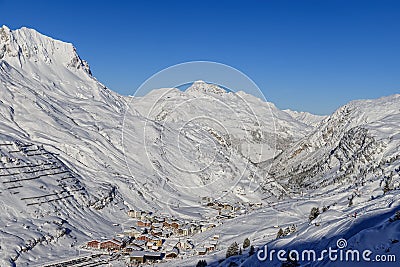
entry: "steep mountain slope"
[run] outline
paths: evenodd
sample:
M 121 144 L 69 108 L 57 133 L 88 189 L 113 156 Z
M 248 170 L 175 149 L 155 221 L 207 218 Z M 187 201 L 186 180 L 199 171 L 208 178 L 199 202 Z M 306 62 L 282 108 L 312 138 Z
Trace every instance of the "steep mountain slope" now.
M 295 266 L 286 261 L 288 251 L 296 250 L 300 255 L 299 266 L 363 266 L 367 264 L 373 266 L 398 266 L 399 253 L 400 205 L 400 127 L 400 95 L 394 95 L 372 100 L 362 100 L 354 101 L 340 108 L 333 114 L 325 119 L 316 130 L 273 159 L 265 183 L 268 184 L 268 178 L 278 181 L 286 190 L 286 194 L 281 201 L 268 201 L 266 206 L 221 227 L 220 232 L 224 233 L 222 250 L 205 257 L 198 257 L 197 260 L 206 259 L 210 266 Z M 231 243 L 236 242 L 240 245 L 248 237 L 263 258 L 266 254 L 262 251 L 266 244 L 270 256 L 261 261 L 256 254 L 249 255 L 249 249 L 242 249 L 244 254 L 225 259 L 225 253 Z M 360 260 L 330 260 L 327 254 L 321 254 L 330 248 L 336 251 L 342 251 L 344 256 L 347 250 L 359 250 Z M 314 251 L 318 260 L 302 259 L 302 251 Z M 360 258 L 364 250 L 370 250 L 369 261 Z M 281 249 L 285 251 L 284 260 L 277 259 L 277 252 Z M 195 261 L 183 260 L 177 263 L 183 266 Z M 318 208 L 318 214 L 310 217 L 313 208 Z M 339 249 L 338 240 L 346 244 Z M 283 235 L 278 237 L 278 229 L 282 229 Z M 231 235 L 237 231 L 240 235 Z M 377 263 L 381 259 L 386 263 Z M 199 240 L 207 240 L 208 236 Z
M 287 214 L 303 214 L 303 220 L 298 220 L 296 234 L 290 234 L 282 239 L 271 238 L 268 244 L 268 249 L 301 250 L 312 249 L 318 253 L 329 247 L 338 249 L 337 243 L 340 238 L 347 241 L 343 251 L 347 249 L 359 250 L 360 254 L 366 249 L 371 251 L 370 264 L 375 266 L 380 258 L 386 259 L 385 266 L 397 266 L 400 255 L 398 243 L 400 236 L 398 231 L 400 223 L 395 213 L 399 211 L 400 201 L 400 126 L 400 94 L 374 99 L 353 101 L 337 110 L 334 114 L 325 119 L 316 130 L 274 159 L 269 175 L 277 180 L 290 192 L 291 198 L 276 207 Z M 299 260 L 300 263 L 309 266 L 362 266 L 366 263 L 362 261 L 332 261 L 326 257 L 322 260 Z M 264 266 L 265 262 L 261 261 L 255 256 L 238 259 L 245 266 Z M 312 207 L 319 207 L 320 215 L 309 223 L 307 219 Z M 267 263 L 272 266 L 281 266 L 283 262 L 275 258 Z
M 81 181 L 85 180 L 79 174 L 72 170 L 55 154 L 46 150 L 43 146 L 25 142 L 5 135 L 0 135 L 1 175 L 0 193 L 1 213 L 0 222 L 1 226 L 0 237 L 0 266 L 13 266 L 17 263 L 30 262 L 43 262 L 43 251 L 51 249 L 54 254 L 49 258 L 58 259 L 60 255 L 70 256 L 75 255 L 81 242 L 93 235 L 105 235 L 117 229 L 112 225 L 113 217 L 118 214 L 117 210 L 124 207 L 119 204 L 121 201 L 112 190 L 108 195 L 104 194 L 101 198 L 90 194 Z M 106 192 L 110 189 L 105 185 L 99 185 L 96 190 Z M 110 209 L 109 203 L 116 205 Z M 102 210 L 101 214 L 95 211 L 98 210 Z
M 315 188 L 323 186 L 345 182 L 351 184 L 360 184 L 365 182 L 369 175 L 379 173 L 378 177 L 387 181 L 391 180 L 390 170 L 385 170 L 385 164 L 395 162 L 400 156 L 398 151 L 399 143 L 399 128 L 398 124 L 400 109 L 400 95 L 394 95 L 374 100 L 364 100 L 354 101 L 342 107 L 329 117 L 311 134 L 277 157 L 271 169 L 271 175 L 280 180 L 287 180 L 288 186 L 292 188 L 307 187 L 311 186 Z

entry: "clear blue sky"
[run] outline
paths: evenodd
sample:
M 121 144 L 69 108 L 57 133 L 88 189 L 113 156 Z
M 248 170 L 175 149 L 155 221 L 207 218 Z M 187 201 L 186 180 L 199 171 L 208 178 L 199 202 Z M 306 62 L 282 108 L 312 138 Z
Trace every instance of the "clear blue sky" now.
M 290 108 L 326 115 L 351 99 L 371 98 L 398 93 L 400 88 L 400 1 L 377 0 L 373 1 L 364 0 L 276 1 L 146 1 L 126 3 L 127 1 L 28 1 L 0 0 L 0 23 L 15 29 L 23 26 L 32 27 L 49 36 L 74 43 L 81 57 L 89 62 L 95 76 L 113 90 L 123 94 L 132 94 L 135 89 L 150 76 L 168 66 L 192 60 L 208 60 L 223 63 L 239 69 L 255 81 L 263 91 L 267 99 L 281 108 Z

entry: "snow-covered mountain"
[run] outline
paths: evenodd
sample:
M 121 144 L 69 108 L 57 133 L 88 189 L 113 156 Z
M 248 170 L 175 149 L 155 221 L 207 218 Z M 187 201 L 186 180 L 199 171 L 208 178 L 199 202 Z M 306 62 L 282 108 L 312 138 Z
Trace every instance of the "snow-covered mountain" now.
M 288 109 L 286 109 L 282 111 L 284 111 L 294 118 L 295 119 L 304 123 L 308 125 L 315 126 L 316 126 L 327 116 L 312 114 L 308 112 L 303 112 L 295 111 Z
M 383 166 L 388 162 L 393 162 L 398 155 L 399 139 L 399 129 L 400 95 L 393 95 L 374 100 L 362 100 L 354 101 L 340 108 L 333 114 L 324 120 L 322 124 L 311 134 L 301 140 L 276 158 L 271 170 L 273 175 L 281 180 L 286 178 L 290 187 L 299 187 L 309 186 L 318 187 L 343 182 L 360 184 L 366 181 L 368 175 L 377 172 L 384 173 Z
M 194 122 L 206 127 L 209 123 L 211 128 L 218 129 L 218 134 L 227 141 L 227 145 L 234 148 L 238 152 L 253 162 L 258 163 L 273 158 L 291 144 L 303 137 L 314 129 L 314 127 L 297 120 L 277 108 L 274 104 L 263 101 L 242 91 L 235 93 L 226 91 L 221 87 L 201 81 L 197 81 L 184 92 L 175 88 L 156 90 L 141 98 L 132 100 L 132 105 L 141 115 L 162 123 L 177 123 L 176 128 L 183 127 L 178 123 Z
M 222 235 L 220 248 L 207 259 L 216 263 L 223 257 L 229 242 L 250 235 L 253 243 L 260 246 L 269 241 L 277 234 L 274 225 L 299 224 L 298 233 L 302 238 L 310 230 L 307 219 L 311 206 L 337 201 L 336 212 L 343 214 L 361 208 L 367 214 L 376 204 L 384 211 L 389 195 L 393 198 L 389 205 L 396 203 L 395 189 L 399 186 L 399 142 L 400 96 L 396 95 L 374 100 L 353 101 L 326 118 L 306 113 L 279 110 L 274 104 L 263 101 L 242 91 L 235 93 L 202 81 L 194 82 L 185 92 L 174 88 L 155 89 L 143 97 L 126 97 L 111 91 L 92 76 L 88 63 L 80 58 L 72 44 L 58 41 L 27 28 L 12 31 L 4 25 L 0 30 L 0 210 L 0 266 L 40 265 L 61 258 L 70 258 L 79 253 L 79 246 L 92 238 L 111 237 L 129 227 L 128 209 L 137 209 L 167 214 L 183 219 L 209 220 L 215 211 L 199 204 L 203 196 L 231 203 L 264 203 L 263 208 L 222 223 L 215 230 L 192 237 L 197 245 L 216 233 Z M 190 256 L 176 262 L 177 266 L 192 266 L 200 257 Z M 337 226 L 314 232 L 319 235 L 337 231 L 347 223 L 343 220 Z M 255 263 L 253 258 L 238 257 L 240 261 Z M 335 216 L 331 214 L 325 221 L 335 221 Z M 349 197 L 355 205 L 348 209 Z M 360 197 L 354 191 L 367 191 Z
M 186 212 L 182 207 L 198 206 L 201 196 L 222 197 L 232 200 L 258 201 L 265 195 L 280 196 L 282 189 L 278 183 L 271 183 L 268 192 L 253 192 L 262 178 L 255 163 L 270 158 L 301 137 L 313 128 L 296 121 L 273 106 L 243 93 L 227 93 L 218 86 L 196 83 L 186 91 L 158 89 L 141 98 L 129 98 L 116 94 L 97 81 L 91 74 L 88 64 L 80 58 L 71 44 L 51 39 L 31 29 L 23 28 L 13 31 L 4 26 L 0 29 L 0 60 L 1 123 L 3 167 L 2 199 L 4 214 L 1 225 L 9 225 L 11 219 L 15 222 L 13 227 L 2 231 L 3 236 L 17 236 L 11 246 L 1 250 L 1 259 L 12 262 L 28 262 L 34 260 L 37 249 L 33 244 L 41 244 L 41 239 L 49 233 L 39 230 L 48 216 L 56 216 L 70 224 L 71 235 L 62 242 L 62 247 L 76 242 L 81 243 L 93 236 L 107 236 L 105 232 L 116 232 L 112 225 L 127 218 L 126 213 L 128 209 L 133 208 L 163 212 L 169 209 L 174 215 L 198 216 Z M 52 187 L 45 178 L 53 175 L 54 169 L 42 167 L 54 164 L 46 159 L 32 159 L 24 151 L 25 146 L 32 146 L 54 157 L 55 167 L 63 166 L 69 171 L 55 177 L 57 182 Z M 78 195 L 63 182 L 69 176 L 75 177 L 73 181 L 82 192 Z M 253 193 L 246 196 L 234 193 L 244 189 Z M 101 222 L 105 231 L 91 230 Z M 40 205 L 30 205 L 29 199 L 39 199 Z M 43 175 L 31 183 L 32 173 Z M 63 202 L 64 194 L 68 194 L 69 202 Z M 75 218 L 69 209 L 80 215 Z M 24 253 L 25 246 L 33 253 Z M 89 222 L 79 218 L 93 218 Z M 12 211 L 19 215 L 9 217 Z M 39 214 L 38 220 L 31 214 Z M 282 132 L 278 135 L 275 126 Z M 65 210 L 60 215 L 56 210 Z
M 267 201 L 266 206 L 247 215 L 227 223 L 219 230 L 223 237 L 236 233 L 240 233 L 233 238 L 224 238 L 224 251 L 205 257 L 210 266 L 361 266 L 367 264 L 373 266 L 381 266 L 377 261 L 383 258 L 386 266 L 397 266 L 399 257 L 400 197 L 400 139 L 400 94 L 373 100 L 361 100 L 353 101 L 340 108 L 330 116 L 324 118 L 316 129 L 270 161 L 265 181 L 278 181 L 285 189 L 285 194 L 280 201 Z M 257 256 L 258 252 L 249 256 L 249 249 L 243 249 L 243 254 L 225 259 L 225 253 L 231 243 L 237 242 L 240 246 L 245 238 L 249 238 L 254 246 L 261 250 L 259 256 L 264 257 L 265 245 L 273 256 L 262 261 Z M 332 260 L 320 253 L 330 248 L 345 255 L 347 250 L 357 250 L 360 256 L 366 249 L 370 251 L 369 262 L 361 258 L 357 261 Z M 276 255 L 278 250 L 286 250 L 285 260 L 289 251 L 296 251 L 300 253 L 299 265 L 286 261 L 279 260 Z M 301 260 L 301 252 L 313 250 L 319 260 Z M 318 208 L 317 216 L 309 217 L 313 208 Z M 189 260 L 182 260 L 179 264 L 189 266 Z M 344 243 L 345 247 L 338 248 L 338 240 Z M 277 237 L 279 229 L 283 229 L 281 237 Z

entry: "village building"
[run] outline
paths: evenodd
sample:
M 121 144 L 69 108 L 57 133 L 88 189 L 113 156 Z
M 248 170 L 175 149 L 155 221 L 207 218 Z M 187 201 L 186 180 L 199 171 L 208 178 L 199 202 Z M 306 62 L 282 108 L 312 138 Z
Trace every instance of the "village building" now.
M 136 238 L 142 234 L 143 232 L 143 231 L 138 229 L 134 227 L 132 227 L 128 230 L 125 230 L 124 233 L 125 236 L 128 236 Z
M 166 219 L 163 223 L 163 227 L 168 228 L 170 228 L 172 223 L 172 221 L 168 219 Z
M 132 245 L 126 246 L 123 250 L 123 251 L 126 255 L 127 252 L 129 254 L 134 251 L 141 251 L 144 249 L 140 246 L 138 246 L 134 244 L 130 244 Z
M 191 227 L 186 225 L 186 226 L 183 227 L 178 229 L 178 233 L 179 235 L 188 236 L 192 233 L 192 231 Z
M 175 258 L 179 255 L 179 251 L 176 247 L 174 248 L 173 249 L 166 252 L 165 257 L 167 259 L 171 259 Z
M 163 240 L 161 238 L 154 236 L 150 234 L 144 234 L 140 236 L 135 240 L 140 240 L 153 243 L 154 244 L 158 246 L 162 246 Z
M 165 222 L 165 218 L 161 217 L 154 217 L 153 219 L 153 223 L 159 223 L 163 224 Z
M 145 240 L 141 240 L 135 239 L 132 243 L 131 241 L 131 245 L 132 245 L 143 248 L 145 246 L 146 242 Z
M 169 251 L 176 247 L 178 247 L 179 239 L 175 238 L 170 238 L 168 239 L 167 239 L 163 245 L 164 251 Z
M 100 243 L 99 248 L 103 250 L 118 250 L 122 248 L 122 242 L 121 242 L 117 240 L 113 239 L 111 240 L 107 240 Z
M 151 250 L 154 245 L 153 242 L 148 241 L 146 244 L 146 248 L 149 250 Z
M 196 250 L 198 255 L 206 255 L 207 252 L 206 248 L 199 248 Z
M 151 227 L 152 229 L 159 228 L 163 228 L 164 224 L 161 222 L 159 223 L 152 223 Z
M 177 248 L 185 250 L 189 250 L 194 248 L 194 246 L 190 240 L 180 240 L 176 245 Z
M 223 203 L 223 209 L 229 210 L 232 211 L 234 210 L 234 208 L 231 204 L 227 203 Z
M 218 208 L 218 204 L 216 203 L 210 202 L 205 205 L 208 207 L 210 207 L 215 209 Z
M 209 223 L 207 226 L 207 230 L 210 230 L 216 227 L 217 225 L 213 223 Z
M 140 227 L 151 227 L 151 222 L 147 220 L 138 220 L 137 222 L 137 226 Z
M 215 250 L 215 246 L 214 246 L 210 244 L 206 245 L 205 246 L 204 248 L 205 248 L 207 252 L 211 252 Z
M 162 260 L 164 256 L 163 254 L 159 252 L 139 251 L 133 251 L 127 258 L 126 257 L 128 266 L 135 266 L 138 264 L 142 264 L 146 262 L 156 262 Z
M 228 218 L 232 218 L 233 216 L 232 210 L 228 209 L 224 209 L 226 208 L 219 210 L 219 215 L 222 217 Z
M 140 219 L 144 219 L 147 215 L 148 213 L 144 211 L 138 210 L 131 210 L 128 212 L 128 216 L 129 216 L 133 218 Z
M 170 227 L 174 229 L 179 229 L 177 228 L 181 227 L 182 223 L 181 223 L 177 221 L 173 221 L 172 223 L 171 221 Z
M 87 241 L 86 247 L 92 249 L 100 249 L 100 244 L 101 242 L 97 240 L 92 240 L 88 242 Z
M 210 243 L 212 245 L 216 248 L 218 243 L 218 241 L 216 240 L 211 240 Z
M 138 219 L 143 220 L 150 216 L 151 214 L 151 212 L 147 212 L 139 210 L 130 210 L 129 209 L 128 214 L 129 217 Z
M 136 212 L 133 210 L 129 210 L 128 212 L 128 216 L 132 218 L 136 218 Z
M 163 236 L 163 230 L 161 229 L 152 229 L 150 233 L 155 236 Z

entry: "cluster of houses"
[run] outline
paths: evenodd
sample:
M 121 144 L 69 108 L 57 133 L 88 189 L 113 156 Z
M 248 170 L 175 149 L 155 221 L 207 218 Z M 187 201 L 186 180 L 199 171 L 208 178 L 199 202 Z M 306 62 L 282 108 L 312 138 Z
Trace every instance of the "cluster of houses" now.
M 192 254 L 205 255 L 218 249 L 219 235 L 215 235 L 204 244 L 195 246 L 191 239 L 192 235 L 210 230 L 218 225 L 217 224 L 204 221 L 185 221 L 165 215 L 154 214 L 151 212 L 140 210 L 130 210 L 127 215 L 134 219 L 132 227 L 117 235 L 117 239 L 112 239 L 100 241 L 96 240 L 92 240 L 86 243 L 85 248 L 90 249 L 118 252 L 126 256 L 127 266 L 134 266 L 139 264 L 156 262 L 181 257 L 185 254 Z M 202 197 L 201 204 L 219 212 L 215 219 L 226 219 L 233 218 L 241 214 L 245 213 L 250 209 L 261 207 L 261 203 L 251 203 L 234 205 L 216 200 L 213 200 L 209 197 Z
M 214 223 L 194 221 L 185 221 L 174 218 L 169 218 L 168 215 L 162 216 L 154 216 L 151 212 L 130 210 L 127 215 L 136 220 L 136 226 L 134 226 L 124 232 L 124 235 L 127 235 L 135 237 L 135 239 L 146 239 L 146 236 L 155 237 L 163 239 L 173 236 L 182 238 L 191 236 L 197 233 L 204 232 L 218 226 Z
M 244 214 L 248 212 L 248 210 L 258 208 L 262 206 L 262 203 L 247 203 L 247 205 L 243 205 L 243 203 L 237 203 L 237 205 L 233 205 L 229 203 L 225 202 L 221 202 L 217 200 L 214 200 L 210 197 L 202 197 L 201 200 L 201 204 L 204 206 L 214 209 L 218 211 L 218 214 L 217 219 L 229 219 L 234 218 L 242 214 Z
M 110 251 L 115 250 L 120 250 L 123 246 L 123 242 L 116 239 L 110 239 L 104 241 L 92 240 L 86 243 L 86 247 L 88 248 L 100 250 L 106 250 Z
M 134 225 L 127 229 L 122 233 L 117 235 L 117 239 L 111 239 L 102 241 L 96 240 L 92 240 L 86 243 L 85 248 L 95 250 L 99 250 L 119 252 L 125 255 L 128 265 L 140 264 L 146 262 L 153 262 L 167 259 L 177 258 L 180 254 L 190 252 L 202 255 L 214 251 L 217 247 L 219 236 L 216 235 L 209 243 L 200 248 L 194 250 L 195 246 L 190 238 L 194 234 L 206 231 L 217 226 L 213 223 L 193 221 L 188 222 L 174 218 L 169 218 L 167 215 L 163 216 L 157 216 L 150 212 L 142 211 L 130 210 L 127 215 L 134 219 Z
M 207 253 L 215 251 L 217 248 L 219 239 L 219 235 L 214 235 L 208 243 L 203 245 L 203 246 L 196 249 L 198 255 L 206 255 Z

